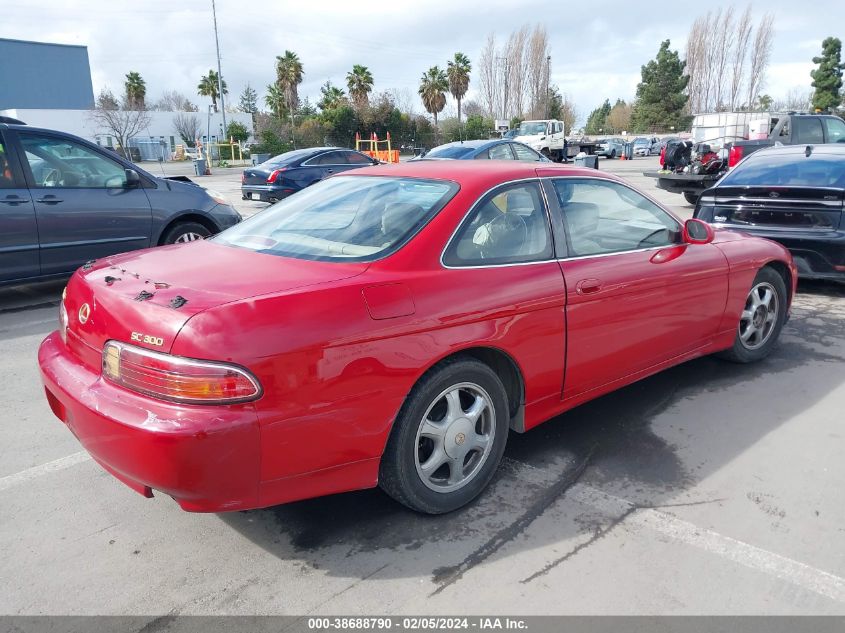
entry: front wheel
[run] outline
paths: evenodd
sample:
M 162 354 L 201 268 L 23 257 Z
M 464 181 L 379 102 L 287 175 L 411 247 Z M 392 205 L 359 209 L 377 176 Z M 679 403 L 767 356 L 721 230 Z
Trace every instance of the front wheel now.
M 162 244 L 169 244 L 182 243 L 205 239 L 211 235 L 211 231 L 205 226 L 196 222 L 183 222 L 175 225 L 166 233 L 162 240 Z
M 697 204 L 698 200 L 700 196 L 698 193 L 690 192 L 683 192 L 683 196 L 688 203 L 693 205 Z
M 720 354 L 725 359 L 739 363 L 748 363 L 761 360 L 770 354 L 776 343 L 785 322 L 788 297 L 785 283 L 780 274 L 770 267 L 764 267 L 758 273 L 747 296 L 740 318 L 734 343 L 731 348 Z
M 615 159 L 616 157 L 616 151 L 615 149 L 611 151 L 610 156 L 611 159 Z
M 489 366 L 470 357 L 447 361 L 428 372 L 412 390 L 401 409 L 387 444 L 380 467 L 379 484 L 394 499 L 414 510 L 429 514 L 441 514 L 462 507 L 482 492 L 492 478 L 504 452 L 509 427 L 507 395 L 499 377 Z

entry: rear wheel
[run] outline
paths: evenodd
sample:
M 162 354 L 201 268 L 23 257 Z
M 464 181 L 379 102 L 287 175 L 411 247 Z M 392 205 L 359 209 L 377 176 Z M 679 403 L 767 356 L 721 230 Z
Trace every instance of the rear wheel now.
M 507 396 L 501 380 L 489 366 L 469 357 L 445 362 L 425 375 L 410 393 L 397 418 L 382 459 L 379 476 L 380 486 L 394 499 L 414 510 L 430 514 L 439 514 L 455 510 L 470 502 L 485 488 L 494 474 L 505 448 L 509 426 Z
M 688 203 L 694 205 L 697 203 L 700 196 L 698 193 L 690 192 L 683 192 L 683 196 Z
M 786 285 L 780 274 L 770 267 L 764 267 L 758 273 L 747 296 L 740 318 L 733 347 L 720 354 L 725 359 L 740 363 L 748 363 L 761 360 L 770 354 L 777 341 L 786 318 L 787 294 Z
M 162 244 L 169 244 L 182 243 L 204 239 L 211 235 L 211 231 L 205 226 L 196 222 L 182 222 L 171 227 L 162 239 Z

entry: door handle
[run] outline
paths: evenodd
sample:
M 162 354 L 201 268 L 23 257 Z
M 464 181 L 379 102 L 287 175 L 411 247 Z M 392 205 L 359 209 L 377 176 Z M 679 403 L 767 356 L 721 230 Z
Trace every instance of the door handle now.
M 62 202 L 63 200 L 51 194 L 49 194 L 35 200 L 38 202 L 45 204 L 56 204 Z
M 334 171 L 333 169 L 332 169 L 327 169 L 326 172 L 330 174 L 335 172 Z
M 602 282 L 598 279 L 586 279 L 579 281 L 576 285 L 576 292 L 582 295 L 598 293 L 602 287 Z
M 0 199 L 0 202 L 11 205 L 16 205 L 24 203 L 26 200 L 20 196 L 14 195 L 7 195 L 4 199 Z

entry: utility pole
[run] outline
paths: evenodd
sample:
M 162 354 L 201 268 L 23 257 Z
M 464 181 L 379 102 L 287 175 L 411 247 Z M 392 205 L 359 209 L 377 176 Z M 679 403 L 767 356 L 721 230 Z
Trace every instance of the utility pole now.
M 546 59 L 547 63 L 547 71 L 546 92 L 545 96 L 546 106 L 546 118 L 549 119 L 550 117 L 550 65 L 551 57 L 549 54 Z
M 212 4 L 215 38 L 217 59 L 218 71 L 218 88 L 223 124 L 223 136 L 225 137 L 227 130 L 226 116 L 224 98 L 223 83 L 220 54 L 218 32 L 217 25 L 215 0 L 212 0 Z

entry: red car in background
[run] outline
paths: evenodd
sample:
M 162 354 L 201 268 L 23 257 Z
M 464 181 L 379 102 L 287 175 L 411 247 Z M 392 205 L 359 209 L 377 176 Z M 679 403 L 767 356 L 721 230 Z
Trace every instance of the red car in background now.
M 164 492 L 189 511 L 242 510 L 379 485 L 399 502 L 424 513 L 443 513 L 465 505 L 485 488 L 498 466 L 510 429 L 520 433 L 584 402 L 689 359 L 716 352 L 741 363 L 769 355 L 787 317 L 797 276 L 789 251 L 774 242 L 713 228 L 695 219 L 684 222 L 618 178 L 593 170 L 509 162 L 431 162 L 363 168 L 316 184 L 207 241 L 124 254 L 90 263 L 72 275 L 61 306 L 61 327 L 40 345 L 39 362 L 50 407 L 103 467 L 140 493 Z

